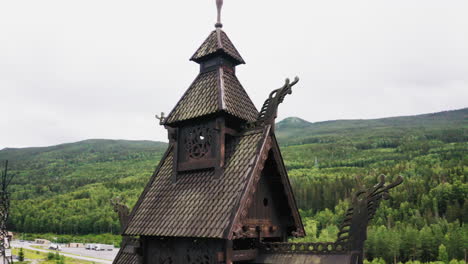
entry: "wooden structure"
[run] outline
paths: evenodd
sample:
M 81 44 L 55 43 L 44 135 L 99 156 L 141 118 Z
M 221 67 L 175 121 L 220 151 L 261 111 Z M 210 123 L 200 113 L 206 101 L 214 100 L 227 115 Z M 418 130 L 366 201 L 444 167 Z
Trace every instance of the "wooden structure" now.
M 8 160 L 5 160 L 4 170 L 1 175 L 0 190 L 0 263 L 12 263 L 13 261 L 11 253 L 10 242 L 12 237 L 12 233 L 7 231 L 7 223 L 9 218 L 10 202 L 10 192 L 8 191 L 8 187 L 12 180 L 14 176 L 12 175 L 8 175 Z
M 354 239 L 353 231 L 365 232 L 368 217 L 367 212 L 376 206 L 387 190 L 382 184 L 371 194 L 365 191 L 361 195 L 368 194 L 365 200 L 361 199 L 356 211 L 351 210 L 340 234 L 340 240 L 333 244 L 286 244 L 288 238 L 305 236 L 304 229 L 275 135 L 274 129 L 278 106 L 299 80 L 287 81 L 282 88 L 272 91 L 259 113 L 236 76 L 236 67 L 245 62 L 224 31 L 219 18 L 216 27 L 190 59 L 200 65 L 200 72 L 168 116 L 160 118 L 161 124 L 167 128 L 170 142 L 168 149 L 132 211 L 123 232 L 125 242 L 115 260 L 114 264 L 219 263 L 249 262 L 254 263 L 313 263 L 314 259 L 321 259 L 323 263 L 359 263 L 362 258 L 362 241 Z M 353 221 L 352 217 L 365 214 L 365 223 Z M 223 1 L 217 0 L 219 10 Z

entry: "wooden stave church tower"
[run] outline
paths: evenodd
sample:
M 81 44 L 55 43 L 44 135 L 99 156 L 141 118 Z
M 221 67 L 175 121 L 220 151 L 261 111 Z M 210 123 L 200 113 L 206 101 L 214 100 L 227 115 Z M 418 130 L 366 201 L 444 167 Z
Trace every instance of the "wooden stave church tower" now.
M 246 63 L 219 24 L 190 59 L 200 65 L 200 72 L 169 115 L 161 121 L 169 133 L 169 147 L 130 215 L 123 232 L 127 246 L 123 246 L 114 262 L 118 264 L 143 263 L 227 263 L 255 260 L 259 241 L 284 242 L 290 237 L 304 236 L 304 229 L 274 132 L 274 123 L 278 106 L 297 81 L 274 92 L 267 102 L 259 113 L 236 76 L 236 66 Z
M 403 179 L 399 178 L 393 183 L 385 186 L 385 177 L 380 177 L 380 183 L 369 189 L 357 192 L 341 226 L 337 241 L 333 243 L 287 243 L 288 238 L 305 236 L 304 229 L 274 131 L 278 107 L 297 82 L 297 78 L 291 83 L 288 79 L 282 88 L 272 91 L 259 113 L 236 76 L 236 66 L 246 63 L 221 27 L 220 16 L 222 0 L 218 0 L 218 21 L 216 27 L 190 59 L 200 65 L 200 72 L 166 119 L 161 116 L 161 123 L 168 131 L 169 145 L 167 150 L 128 218 L 124 219 L 122 246 L 113 263 L 117 264 L 220 263 L 293 263 L 324 264 L 339 263 L 362 264 L 367 225 L 375 213 L 382 199 L 389 199 L 388 190 L 402 183 Z

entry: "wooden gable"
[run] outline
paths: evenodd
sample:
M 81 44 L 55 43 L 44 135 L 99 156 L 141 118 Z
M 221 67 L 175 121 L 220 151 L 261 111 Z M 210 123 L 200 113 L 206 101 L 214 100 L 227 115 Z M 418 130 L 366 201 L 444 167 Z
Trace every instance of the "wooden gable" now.
M 272 152 L 270 151 L 269 156 L 266 162 L 255 192 L 252 198 L 252 203 L 248 211 L 247 217 L 242 223 L 244 228 L 251 229 L 258 229 L 260 237 L 265 238 L 276 238 L 282 241 L 298 228 L 295 224 L 293 214 L 294 207 L 289 204 L 286 190 L 283 185 L 283 182 Z
M 255 171 L 241 201 L 233 223 L 232 234 L 229 238 L 271 238 L 275 241 L 285 241 L 288 236 L 304 236 L 305 234 L 303 226 L 292 190 L 276 139 L 270 130 L 268 125 L 268 131 L 269 135 L 265 140 L 256 165 L 257 171 Z

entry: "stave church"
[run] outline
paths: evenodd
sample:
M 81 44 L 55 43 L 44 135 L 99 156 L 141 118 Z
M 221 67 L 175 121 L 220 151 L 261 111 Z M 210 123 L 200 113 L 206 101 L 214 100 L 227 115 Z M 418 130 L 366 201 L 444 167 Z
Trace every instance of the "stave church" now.
M 173 109 L 166 117 L 160 116 L 160 123 L 167 129 L 169 141 L 168 148 L 133 209 L 123 223 L 123 243 L 113 264 L 154 264 L 277 263 L 302 264 L 363 263 L 363 251 L 367 225 L 382 199 L 388 198 L 388 190 L 401 183 L 401 178 L 386 186 L 384 177 L 373 187 L 357 192 L 342 224 L 335 243 L 290 243 L 290 238 L 306 236 L 275 133 L 275 121 L 279 106 L 291 92 L 300 79 L 287 80 L 281 88 L 273 90 L 258 111 L 236 75 L 236 67 L 246 63 L 222 28 L 221 17 L 222 0 L 217 0 L 218 18 L 215 28 L 189 60 L 199 64 L 200 71 Z

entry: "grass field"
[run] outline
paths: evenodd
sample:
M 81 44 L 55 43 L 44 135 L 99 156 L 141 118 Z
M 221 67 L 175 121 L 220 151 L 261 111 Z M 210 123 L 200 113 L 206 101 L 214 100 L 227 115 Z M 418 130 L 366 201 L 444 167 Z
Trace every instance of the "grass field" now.
M 21 262 L 14 262 L 17 263 L 30 263 L 51 264 L 91 264 L 95 262 L 93 262 L 66 257 L 52 252 L 47 253 L 28 249 L 23 249 L 25 261 Z M 18 256 L 20 248 L 13 248 L 12 253 L 14 256 Z

